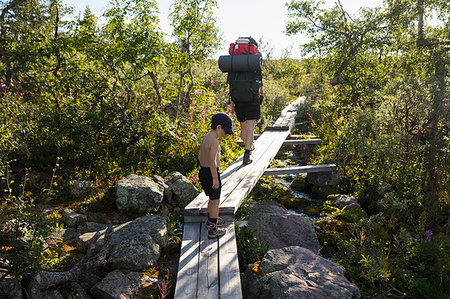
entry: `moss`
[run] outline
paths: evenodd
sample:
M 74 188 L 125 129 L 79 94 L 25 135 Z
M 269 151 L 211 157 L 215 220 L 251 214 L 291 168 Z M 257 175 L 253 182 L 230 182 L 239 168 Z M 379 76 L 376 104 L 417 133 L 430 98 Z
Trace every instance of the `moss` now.
M 326 251 L 338 251 L 340 244 L 341 240 L 347 239 L 346 235 L 348 230 L 347 229 L 347 225 L 345 222 L 337 220 L 326 219 L 324 220 L 320 220 L 313 223 L 319 228 L 316 231 L 319 240 L 324 247 L 326 247 Z
M 295 191 L 304 192 L 306 189 L 306 183 L 307 175 L 298 175 L 292 182 L 290 186 L 291 189 Z
M 316 217 L 320 216 L 320 211 L 318 207 L 309 207 L 309 208 L 305 210 L 305 214 L 310 215 L 308 216 Z
M 278 202 L 279 202 L 286 208 L 291 209 L 304 208 L 308 206 L 311 202 L 308 200 L 304 198 L 297 198 L 291 195 L 291 194 L 287 194 L 283 196 L 282 195 L 279 199 L 278 197 Z
M 366 212 L 361 208 L 349 208 L 341 213 L 340 217 L 342 217 L 342 219 L 348 222 L 353 223 L 357 222 L 361 219 L 366 218 L 368 218 L 368 216 Z

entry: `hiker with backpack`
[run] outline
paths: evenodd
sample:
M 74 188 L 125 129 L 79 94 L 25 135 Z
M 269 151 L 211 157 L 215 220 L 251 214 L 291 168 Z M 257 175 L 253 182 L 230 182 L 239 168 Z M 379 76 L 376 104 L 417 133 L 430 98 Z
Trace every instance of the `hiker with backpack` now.
M 254 132 L 257 122 L 260 118 L 261 114 L 261 104 L 264 96 L 262 78 L 262 58 L 261 54 L 258 50 L 258 45 L 252 37 L 239 37 L 235 43 L 230 44 L 229 55 L 219 57 L 219 67 L 222 72 L 228 72 L 227 81 L 229 88 L 230 101 L 232 112 L 240 123 L 241 129 L 241 137 L 245 146 L 245 150 L 243 158 L 243 164 L 246 165 L 252 163 L 252 152 L 254 149 Z

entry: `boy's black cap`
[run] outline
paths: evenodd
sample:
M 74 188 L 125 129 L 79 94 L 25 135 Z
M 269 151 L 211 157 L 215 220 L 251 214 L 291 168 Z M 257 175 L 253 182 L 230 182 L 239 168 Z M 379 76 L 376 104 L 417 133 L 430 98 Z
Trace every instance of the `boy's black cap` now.
M 217 125 L 221 125 L 224 130 L 226 134 L 233 134 L 233 128 L 232 121 L 231 117 L 224 113 L 220 112 L 213 115 L 211 121 L 211 127 L 212 129 L 216 129 Z

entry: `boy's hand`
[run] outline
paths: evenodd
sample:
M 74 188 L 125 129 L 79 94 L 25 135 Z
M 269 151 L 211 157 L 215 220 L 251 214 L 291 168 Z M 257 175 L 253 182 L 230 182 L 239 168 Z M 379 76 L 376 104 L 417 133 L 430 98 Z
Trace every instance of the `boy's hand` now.
M 213 182 L 212 187 L 214 189 L 218 189 L 219 187 L 219 182 L 218 178 L 213 178 Z

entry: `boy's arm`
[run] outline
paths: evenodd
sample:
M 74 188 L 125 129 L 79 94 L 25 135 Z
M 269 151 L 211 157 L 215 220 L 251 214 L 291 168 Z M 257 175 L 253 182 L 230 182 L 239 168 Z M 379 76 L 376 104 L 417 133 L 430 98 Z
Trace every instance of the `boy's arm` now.
M 219 188 L 219 184 L 217 168 L 218 168 L 217 161 L 217 156 L 219 149 L 219 141 L 216 139 L 212 142 L 209 154 L 209 163 L 212 177 L 213 181 L 213 185 L 212 187 L 213 189 L 217 189 Z

